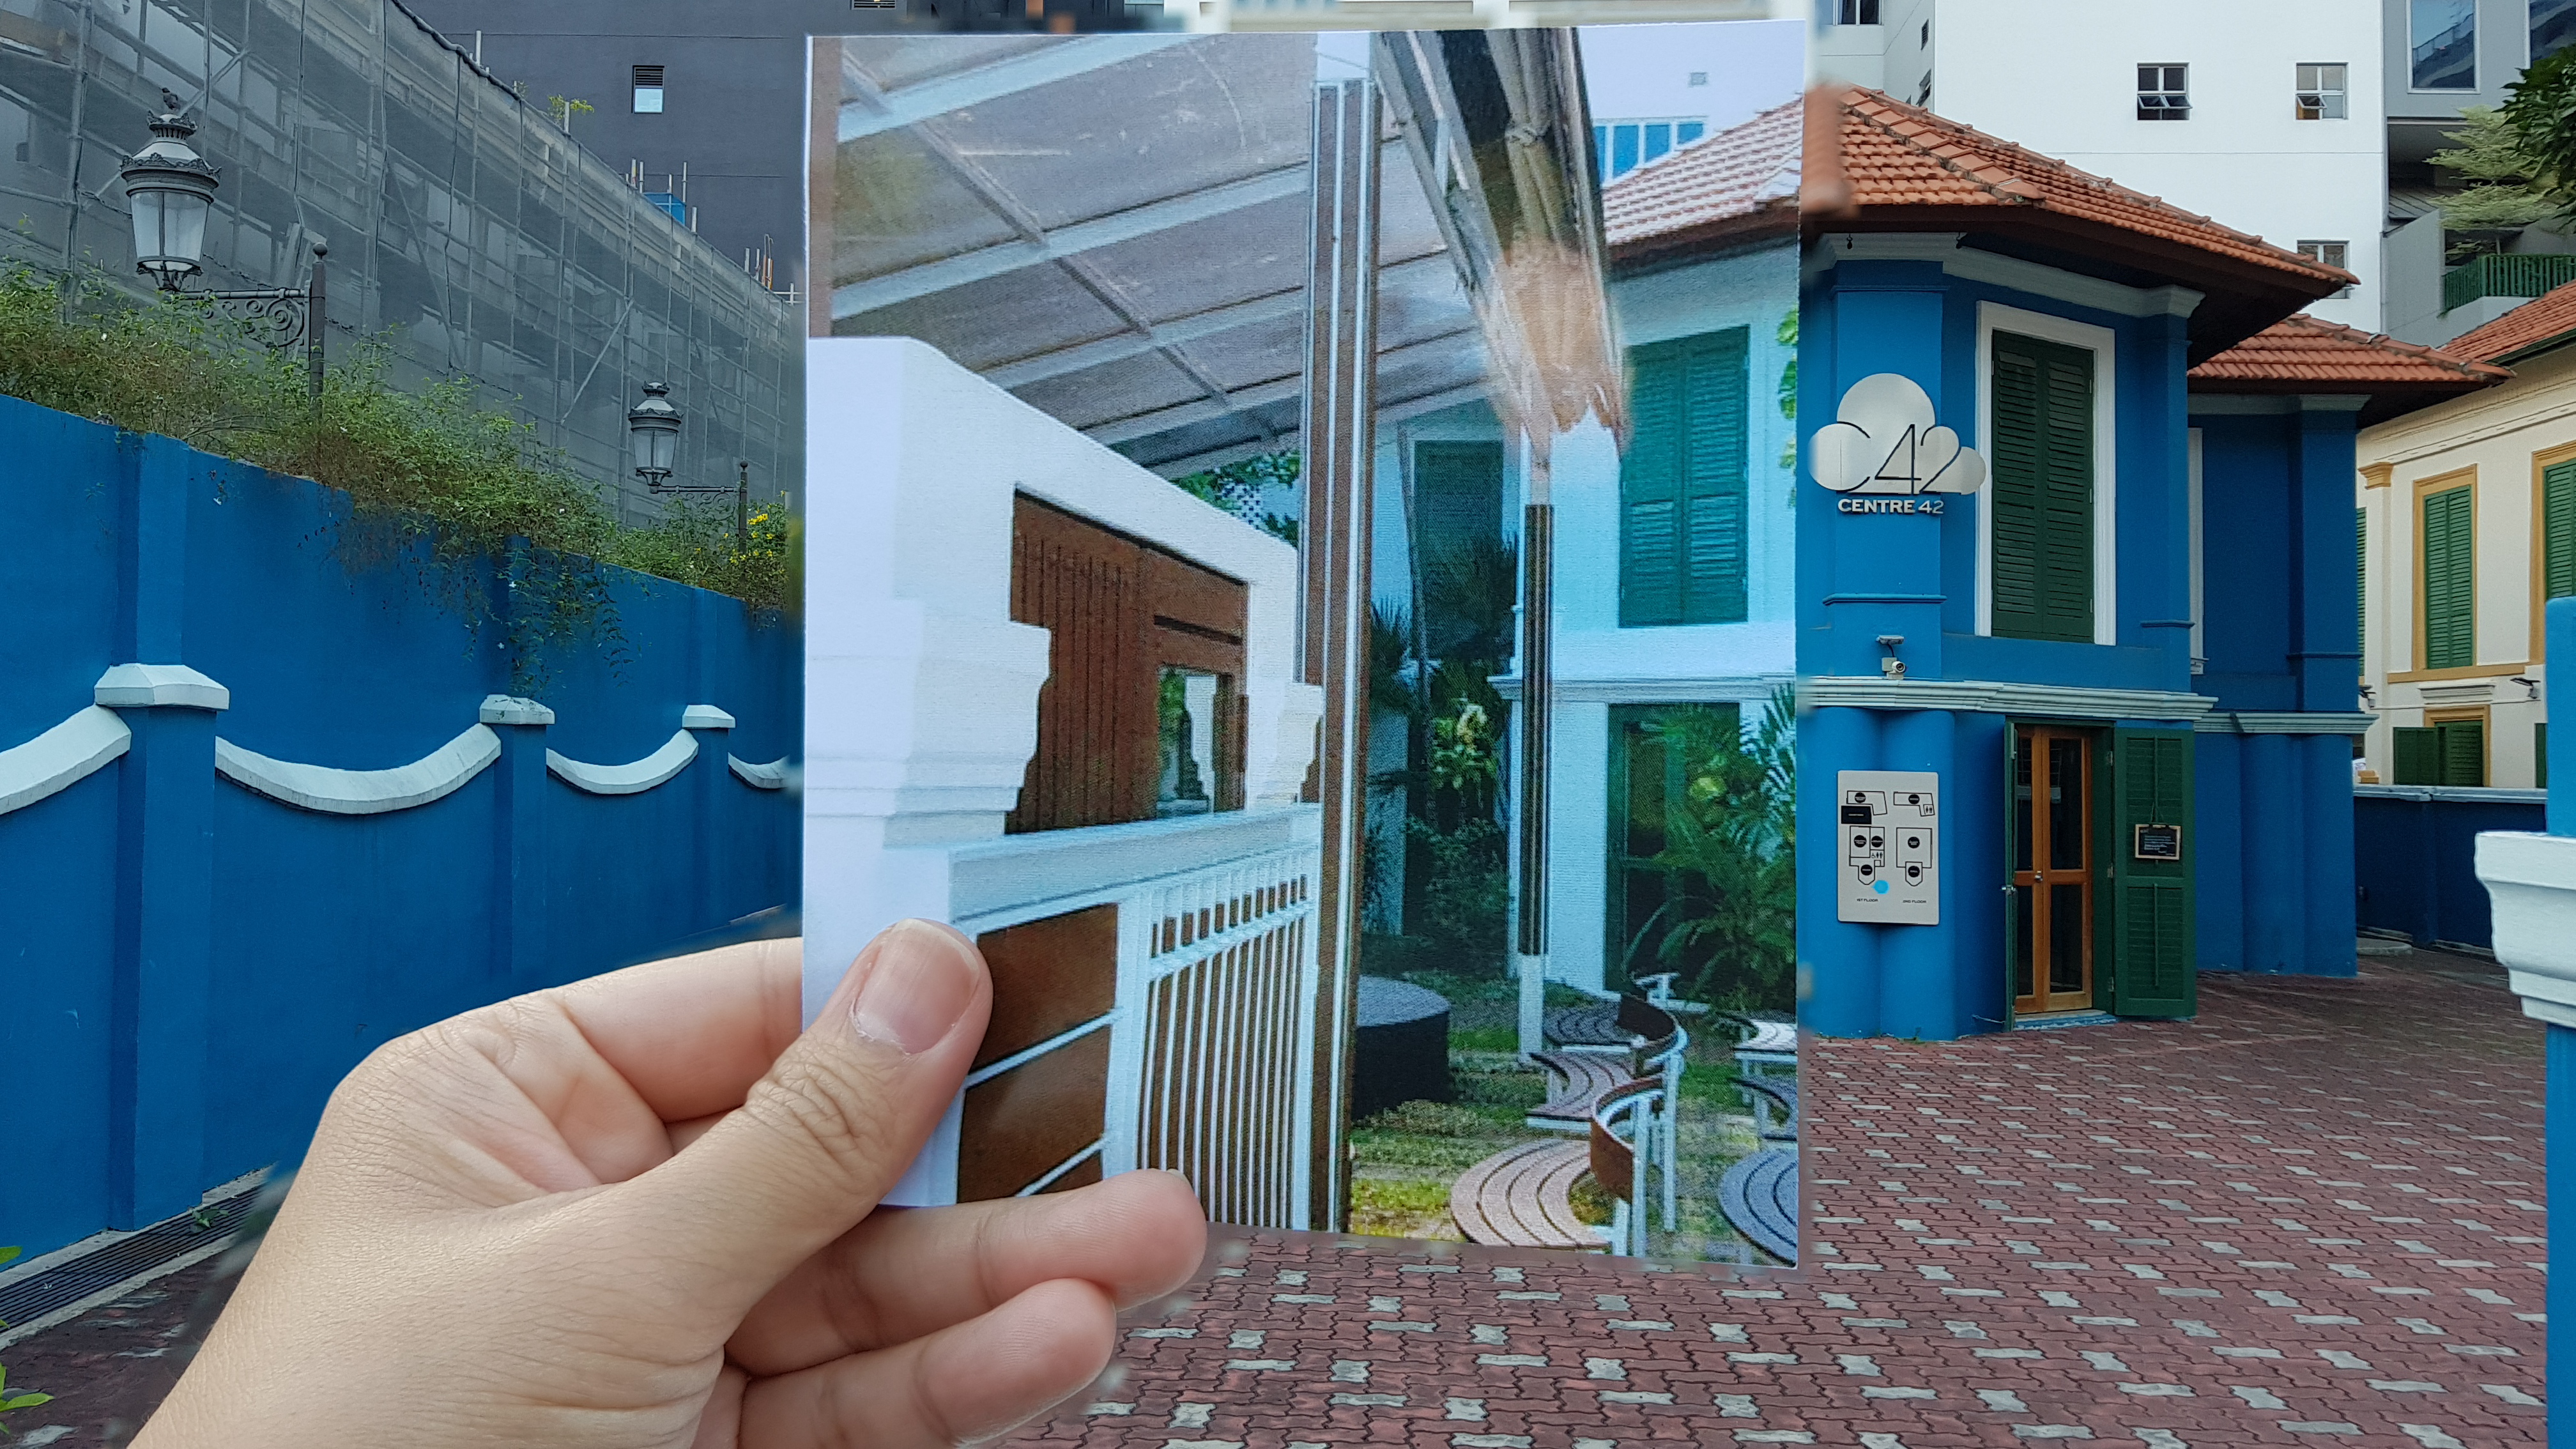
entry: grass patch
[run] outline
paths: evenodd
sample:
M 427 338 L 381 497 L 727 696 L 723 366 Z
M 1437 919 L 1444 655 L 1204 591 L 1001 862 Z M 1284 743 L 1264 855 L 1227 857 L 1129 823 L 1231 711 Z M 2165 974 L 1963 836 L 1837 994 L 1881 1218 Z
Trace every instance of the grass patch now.
M 613 566 L 734 596 L 758 609 L 784 609 L 795 592 L 792 531 L 783 512 L 756 505 L 747 543 L 737 543 L 732 499 L 677 497 L 650 527 L 626 526 L 612 507 L 613 490 L 574 472 L 561 452 L 541 443 L 530 425 L 481 405 L 474 380 L 460 376 L 413 388 L 393 385 L 391 350 L 379 339 L 336 354 L 317 407 L 310 395 L 303 353 L 262 347 L 248 326 L 217 312 L 207 299 L 167 296 L 140 305 L 100 276 L 78 276 L 61 283 L 22 270 L 0 276 L 0 393 L 127 430 L 169 436 L 202 450 L 343 490 L 356 508 L 337 545 L 345 564 L 389 563 L 426 543 L 441 576 L 423 580 L 444 603 L 474 616 L 491 614 L 484 589 L 451 566 L 486 557 L 502 562 L 511 582 L 505 623 L 525 669 L 534 669 L 537 646 L 580 634 L 614 641 L 617 627 L 601 566 Z

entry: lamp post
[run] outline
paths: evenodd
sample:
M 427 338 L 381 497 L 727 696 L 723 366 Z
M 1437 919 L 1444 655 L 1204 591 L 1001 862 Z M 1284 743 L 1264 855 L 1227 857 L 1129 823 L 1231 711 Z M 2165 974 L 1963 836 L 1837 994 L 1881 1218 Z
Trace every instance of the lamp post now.
M 668 482 L 675 470 L 677 442 L 684 417 L 668 400 L 669 384 L 656 382 L 644 385 L 645 398 L 628 413 L 633 470 L 653 494 L 735 494 L 737 502 L 737 551 L 747 551 L 748 461 L 738 461 L 738 479 L 735 485 L 687 485 Z
M 183 115 L 177 95 L 163 90 L 164 111 L 148 123 L 154 139 L 127 160 L 120 173 L 131 209 L 138 272 L 150 277 L 161 292 L 184 296 L 186 279 L 201 274 L 206 226 L 220 173 L 188 144 L 197 126 Z M 301 342 L 306 350 L 309 392 L 317 408 L 322 394 L 325 360 L 325 244 L 316 240 L 306 287 L 299 289 L 214 290 L 193 294 L 223 305 L 268 332 L 267 346 L 281 350 Z

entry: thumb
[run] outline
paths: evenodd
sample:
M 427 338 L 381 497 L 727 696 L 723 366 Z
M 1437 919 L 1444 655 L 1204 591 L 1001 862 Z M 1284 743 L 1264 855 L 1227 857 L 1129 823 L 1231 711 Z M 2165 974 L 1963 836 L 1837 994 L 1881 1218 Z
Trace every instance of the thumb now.
M 890 927 L 864 948 L 811 1026 L 780 1055 L 741 1106 L 672 1158 L 625 1184 L 636 1195 L 630 1204 L 673 1249 L 666 1263 L 686 1301 L 736 1319 L 796 1267 L 868 1215 L 908 1168 L 955 1096 L 983 1035 L 992 1002 L 988 969 L 972 942 L 950 927 L 909 919 Z

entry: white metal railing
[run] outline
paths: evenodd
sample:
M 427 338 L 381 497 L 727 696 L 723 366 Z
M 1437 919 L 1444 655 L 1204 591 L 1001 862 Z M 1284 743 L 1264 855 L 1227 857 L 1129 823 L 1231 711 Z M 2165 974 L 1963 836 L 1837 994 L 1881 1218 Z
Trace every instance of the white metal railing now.
M 959 928 L 973 935 L 1111 904 L 1118 912 L 1114 1000 L 1111 1011 L 975 1070 L 966 1085 L 975 1087 L 1105 1030 L 1110 1038 L 1103 1136 L 1021 1190 L 1033 1193 L 1097 1157 L 1103 1176 L 1141 1168 L 1168 1168 L 1188 1178 L 1214 1221 L 1294 1229 L 1309 1227 L 1319 1071 L 1339 1076 L 1339 1052 L 1318 1063 L 1322 994 L 1314 929 L 1321 824 L 1312 806 L 1015 835 L 952 850 L 949 863 Z

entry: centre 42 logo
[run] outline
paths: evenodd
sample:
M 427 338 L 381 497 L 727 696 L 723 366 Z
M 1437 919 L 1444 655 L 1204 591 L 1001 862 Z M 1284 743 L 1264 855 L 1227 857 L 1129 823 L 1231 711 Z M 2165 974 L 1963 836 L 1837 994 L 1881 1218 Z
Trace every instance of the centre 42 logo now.
M 1821 486 L 1842 496 L 1837 511 L 1859 514 L 1942 514 L 1946 495 L 1975 493 L 1983 486 L 1987 468 L 1977 451 L 1964 447 L 1954 429 L 1936 424 L 1931 399 L 1915 381 L 1900 374 L 1881 372 L 1854 383 L 1841 398 L 1836 421 L 1819 428 L 1808 446 L 1809 471 Z

